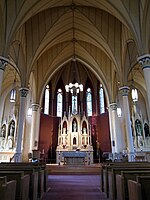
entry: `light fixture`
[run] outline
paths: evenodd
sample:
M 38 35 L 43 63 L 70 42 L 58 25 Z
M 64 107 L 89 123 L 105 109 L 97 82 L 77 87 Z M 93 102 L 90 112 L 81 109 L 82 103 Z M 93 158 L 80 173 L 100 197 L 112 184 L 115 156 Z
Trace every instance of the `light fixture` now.
M 29 107 L 28 109 L 27 116 L 30 117 L 32 116 L 32 107 Z
M 117 116 L 120 117 L 121 117 L 122 114 L 121 109 L 120 107 L 117 107 Z
M 66 92 L 69 92 L 70 91 L 73 96 L 75 96 L 81 91 L 83 91 L 83 85 L 82 84 L 74 83 L 76 84 L 70 83 L 68 84 L 70 85 L 65 85 Z
M 65 89 L 67 93 L 68 92 L 70 91 L 73 96 L 75 96 L 81 91 L 83 91 L 83 85 L 76 82 L 77 83 L 72 83 L 70 82 L 69 84 L 65 85 Z M 76 63 L 75 48 L 75 41 L 76 43 L 75 35 L 74 20 L 74 12 L 75 6 L 72 2 L 71 10 L 72 8 L 73 22 L 73 37 L 72 41 L 73 45 L 73 53 L 72 64 L 74 68 L 73 71 L 75 73 Z M 75 77 L 77 75 L 74 75 L 74 76 Z
M 131 94 L 133 102 L 137 102 L 138 100 L 138 94 L 137 89 L 133 88 L 131 92 Z
M 131 69 L 131 73 L 132 81 L 131 85 L 132 83 L 131 95 L 133 102 L 137 102 L 138 100 L 138 92 L 136 88 L 134 86 L 133 71 L 132 67 Z M 128 53 L 129 57 L 130 66 L 131 68 L 131 59 L 129 49 L 128 42 L 127 44 Z
M 16 99 L 16 87 L 15 89 L 16 85 L 16 75 L 14 81 L 14 82 L 12 86 L 12 90 L 10 92 L 10 101 L 11 103 L 15 103 Z
M 10 101 L 11 103 L 15 103 L 16 99 L 16 92 L 17 94 L 16 87 L 16 71 L 13 73 L 15 73 L 15 77 L 14 82 L 12 86 L 12 89 L 10 93 Z M 21 44 L 19 41 L 18 47 L 18 51 L 16 55 L 17 55 L 16 58 L 16 64 L 18 67 L 19 56 L 20 48 L 20 44 Z M 21 39 L 22 41 L 22 37 L 21 35 Z
M 117 116 L 120 118 L 122 115 L 122 111 L 120 105 L 119 96 L 117 94 Z
M 10 95 L 10 102 L 13 103 L 16 101 L 16 89 L 12 89 Z
M 30 97 L 30 100 L 28 109 L 27 114 L 28 117 L 31 117 L 32 115 L 32 94 L 31 89 L 29 93 Z

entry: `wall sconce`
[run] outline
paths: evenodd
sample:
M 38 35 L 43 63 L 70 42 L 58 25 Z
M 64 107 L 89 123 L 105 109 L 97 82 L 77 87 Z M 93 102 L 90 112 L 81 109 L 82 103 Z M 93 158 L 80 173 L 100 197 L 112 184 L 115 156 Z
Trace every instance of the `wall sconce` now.
M 12 89 L 10 93 L 10 102 L 13 103 L 16 101 L 16 89 Z
M 10 102 L 13 103 L 16 101 L 16 88 L 15 90 L 16 84 L 16 76 L 13 84 L 12 89 L 10 93 Z
M 131 94 L 133 102 L 137 102 L 138 100 L 138 94 L 137 89 L 132 89 Z
M 122 113 L 121 108 L 119 107 L 117 107 L 117 116 L 120 117 L 121 117 Z
M 29 107 L 28 109 L 27 116 L 30 117 L 32 116 L 32 107 Z

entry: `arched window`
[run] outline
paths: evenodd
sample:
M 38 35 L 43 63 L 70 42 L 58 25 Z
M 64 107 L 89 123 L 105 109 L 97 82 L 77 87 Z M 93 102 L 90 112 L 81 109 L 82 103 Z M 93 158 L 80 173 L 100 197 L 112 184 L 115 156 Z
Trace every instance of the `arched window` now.
M 58 117 L 62 117 L 62 111 L 63 97 L 62 90 L 60 89 L 58 89 L 57 96 L 57 115 Z
M 49 114 L 49 98 L 50 94 L 49 89 L 49 85 L 47 85 L 45 91 L 44 105 L 44 114 Z
M 100 85 L 99 93 L 100 103 L 100 111 L 101 115 L 103 113 L 105 113 L 105 109 L 104 96 L 104 91 L 102 85 Z
M 86 98 L 87 110 L 87 114 L 88 116 L 92 116 L 92 93 L 90 88 L 88 88 L 86 92 Z

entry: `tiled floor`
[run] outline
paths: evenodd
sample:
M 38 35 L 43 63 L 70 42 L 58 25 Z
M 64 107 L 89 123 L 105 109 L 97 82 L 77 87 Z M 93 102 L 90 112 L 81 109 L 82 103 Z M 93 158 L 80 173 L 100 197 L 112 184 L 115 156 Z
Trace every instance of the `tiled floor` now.
M 49 190 L 44 196 L 42 200 L 106 200 L 105 196 L 100 190 L 100 176 L 98 175 L 49 175 L 48 179 L 49 181 Z

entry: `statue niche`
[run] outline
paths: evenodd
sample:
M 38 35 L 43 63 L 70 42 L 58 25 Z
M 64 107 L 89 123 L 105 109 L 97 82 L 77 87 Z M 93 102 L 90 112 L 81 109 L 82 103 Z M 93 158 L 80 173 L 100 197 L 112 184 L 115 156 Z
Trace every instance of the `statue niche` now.
M 8 138 L 8 142 L 7 143 L 8 149 L 12 149 L 13 147 L 14 140 L 15 126 L 15 121 L 13 120 L 12 119 L 9 125 Z
M 0 149 L 4 149 L 4 143 L 6 135 L 6 126 L 4 123 L 1 128 L 0 137 Z
M 72 124 L 72 132 L 77 132 L 78 130 L 77 122 L 75 118 L 74 117 Z
M 143 141 L 144 143 L 143 138 L 143 133 L 142 124 L 140 120 L 138 119 L 136 119 L 135 122 L 135 126 L 137 141 L 138 147 L 144 146 L 143 145 Z
M 1 130 L 0 137 L 1 137 L 5 138 L 6 134 L 6 125 L 4 123 L 1 128 Z

